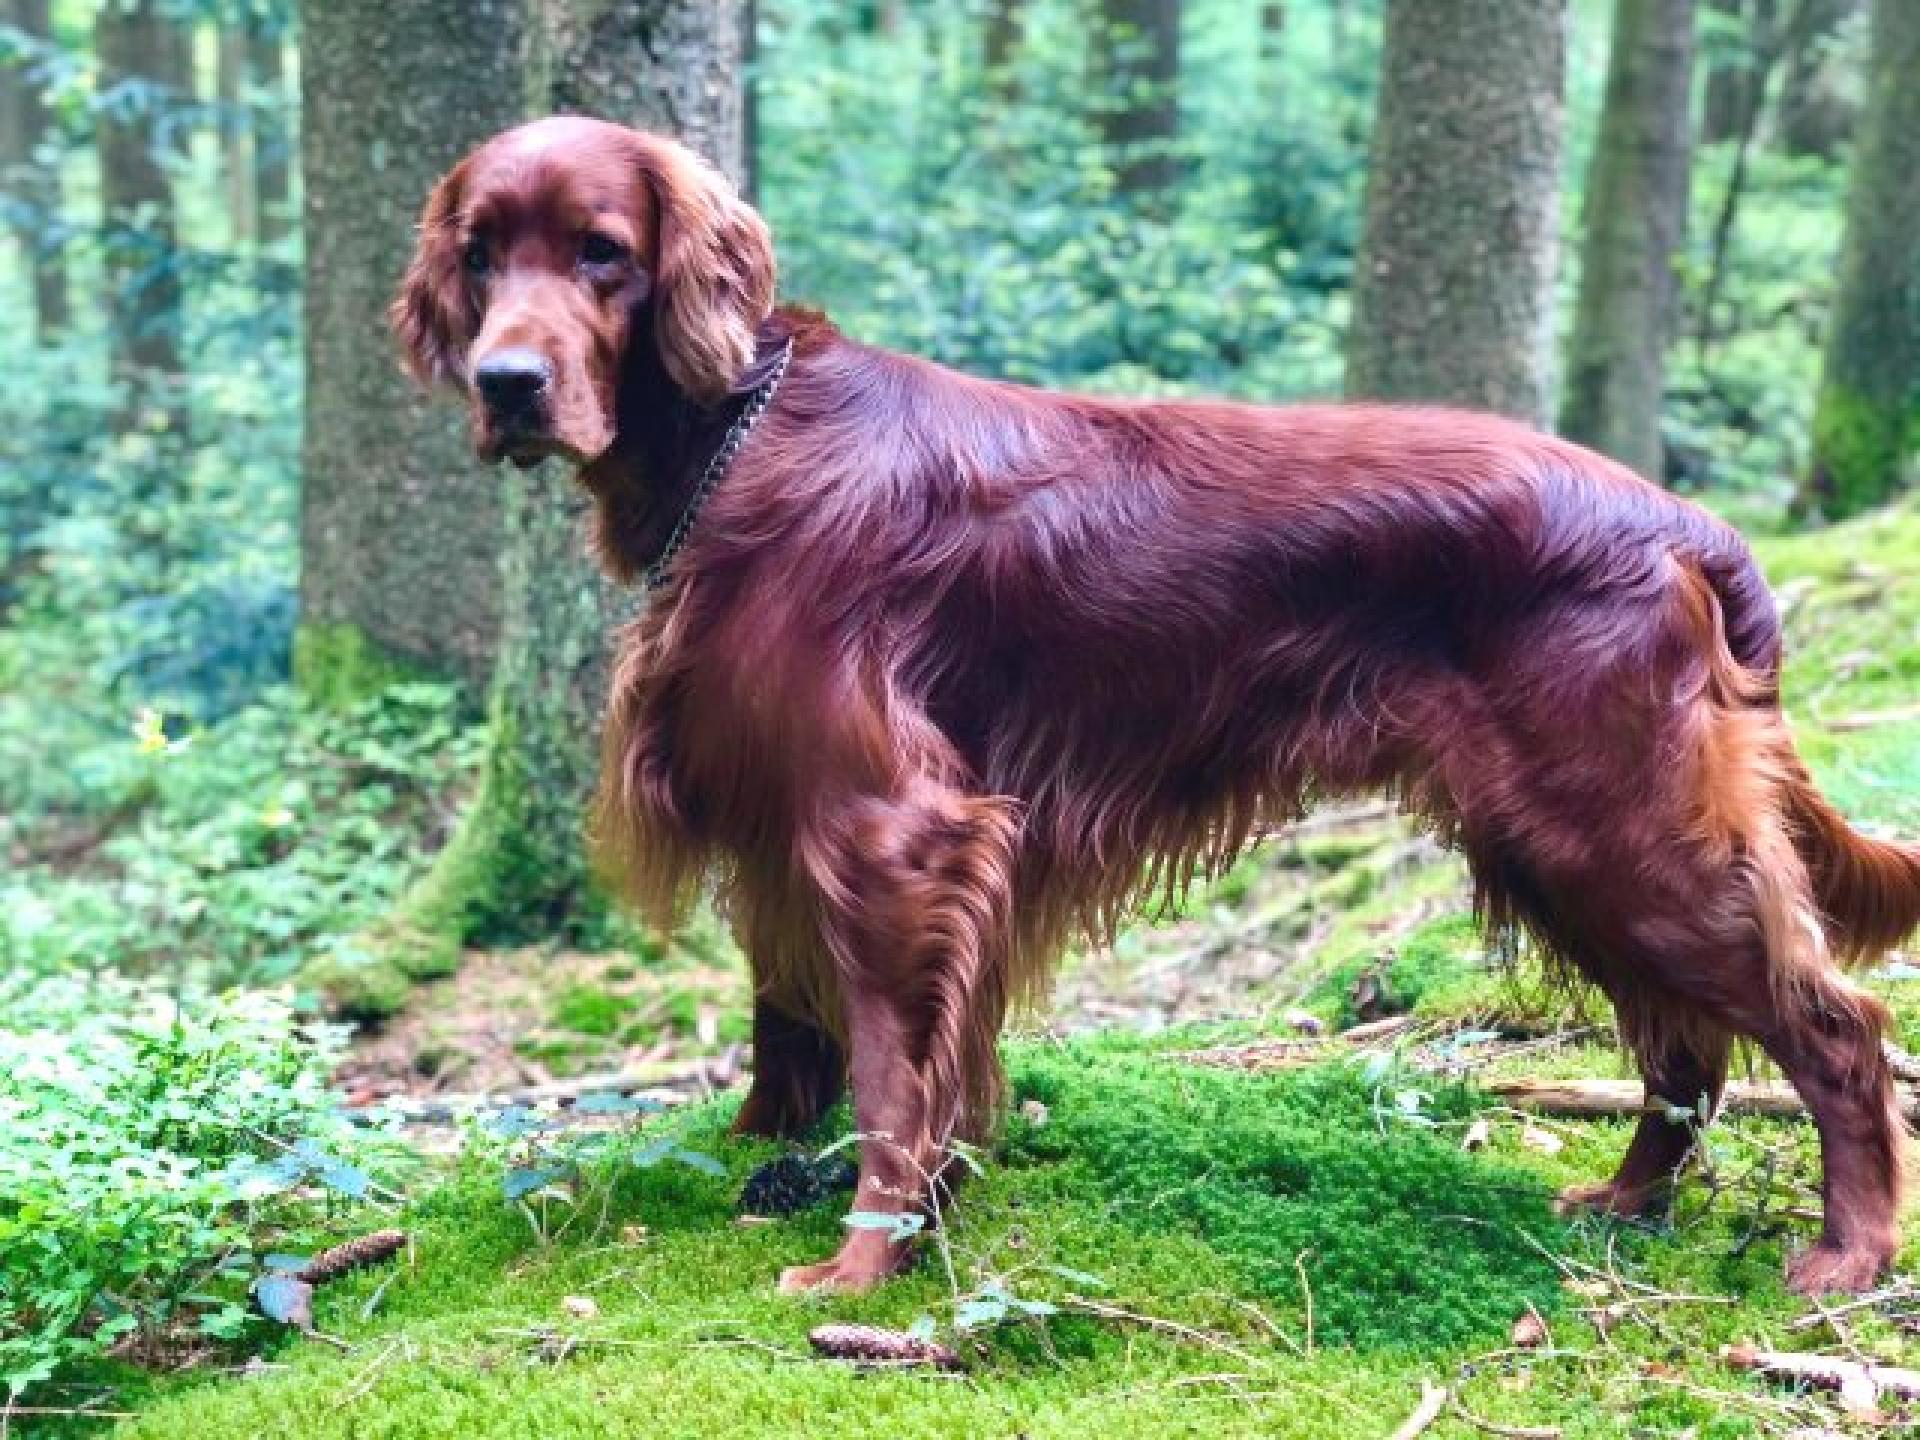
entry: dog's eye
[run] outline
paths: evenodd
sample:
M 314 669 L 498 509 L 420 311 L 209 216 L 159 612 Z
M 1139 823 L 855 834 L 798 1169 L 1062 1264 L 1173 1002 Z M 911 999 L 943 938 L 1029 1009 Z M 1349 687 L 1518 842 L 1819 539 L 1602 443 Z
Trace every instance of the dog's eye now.
M 477 237 L 467 240 L 462 255 L 462 263 L 469 272 L 476 275 L 484 274 L 490 266 L 490 253 L 488 245 L 484 239 Z
M 597 232 L 588 232 L 582 239 L 580 253 L 581 263 L 591 266 L 606 266 L 618 263 L 625 257 L 625 249 L 620 243 L 605 235 Z

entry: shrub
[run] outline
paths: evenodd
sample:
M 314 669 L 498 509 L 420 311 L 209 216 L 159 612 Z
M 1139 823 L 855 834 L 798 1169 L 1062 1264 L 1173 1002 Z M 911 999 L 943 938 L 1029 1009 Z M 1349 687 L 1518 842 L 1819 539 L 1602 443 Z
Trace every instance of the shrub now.
M 319 1217 L 322 1205 L 364 1200 L 375 1187 L 364 1165 L 368 1148 L 338 1116 L 325 1077 L 341 1046 L 339 1031 L 297 1027 L 285 1002 L 265 995 L 221 996 L 100 977 L 33 980 L 17 975 L 0 982 L 0 1358 L 0 1384 L 12 1398 L 108 1351 L 182 1333 L 232 1339 L 246 1326 L 245 1294 L 267 1242 Z

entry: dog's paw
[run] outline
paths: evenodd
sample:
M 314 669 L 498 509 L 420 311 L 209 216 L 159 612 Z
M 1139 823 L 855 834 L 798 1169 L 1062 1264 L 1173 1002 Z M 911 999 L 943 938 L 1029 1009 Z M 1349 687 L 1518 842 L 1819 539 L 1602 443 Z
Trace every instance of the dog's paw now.
M 870 1267 L 845 1265 L 837 1258 L 811 1265 L 789 1267 L 782 1270 L 778 1283 L 779 1292 L 787 1294 L 858 1294 L 870 1290 L 890 1274 L 890 1270 L 875 1271 Z
M 1556 1197 L 1553 1208 L 1556 1214 L 1566 1218 L 1590 1213 L 1635 1220 L 1659 1213 L 1667 1203 L 1668 1193 L 1664 1185 L 1622 1185 L 1614 1180 L 1567 1187 Z
M 1844 1245 L 1821 1241 L 1791 1259 L 1787 1267 L 1787 1285 L 1795 1293 L 1808 1296 L 1836 1293 L 1860 1293 L 1872 1289 L 1891 1262 L 1894 1247 L 1866 1244 Z

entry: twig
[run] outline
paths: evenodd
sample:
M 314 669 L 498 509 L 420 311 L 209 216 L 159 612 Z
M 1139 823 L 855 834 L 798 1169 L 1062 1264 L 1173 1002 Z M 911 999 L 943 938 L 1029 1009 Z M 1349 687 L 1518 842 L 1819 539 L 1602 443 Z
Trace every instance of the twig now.
M 1068 1295 L 1062 1303 L 1067 1307 L 1101 1318 L 1133 1324 L 1213 1349 L 1232 1356 L 1243 1363 L 1256 1367 L 1261 1364 L 1254 1356 L 1204 1331 L 1164 1318 L 1135 1312 L 1075 1295 Z
M 1442 1413 L 1450 1398 L 1450 1391 L 1435 1384 L 1422 1377 L 1422 1397 L 1418 1406 L 1392 1434 L 1389 1440 L 1414 1440 L 1428 1429 Z
M 1312 1355 L 1315 1349 L 1314 1304 L 1312 1288 L 1303 1262 L 1311 1251 L 1303 1249 L 1295 1256 L 1294 1265 L 1299 1278 L 1304 1300 L 1304 1317 L 1305 1329 L 1304 1348 L 1307 1355 Z
M 1721 1357 L 1731 1366 L 1775 1378 L 1785 1379 L 1839 1392 L 1845 1399 L 1860 1398 L 1870 1405 L 1880 1391 L 1906 1399 L 1920 1399 L 1920 1371 L 1813 1354 L 1764 1351 L 1750 1345 L 1735 1345 L 1722 1348 Z
M 1489 1081 L 1484 1088 L 1520 1107 L 1553 1115 L 1577 1118 L 1611 1118 L 1663 1112 L 1668 1108 L 1661 1100 L 1646 1096 L 1639 1081 L 1588 1079 L 1549 1080 L 1524 1077 Z M 1734 1082 L 1727 1087 L 1719 1113 L 1801 1118 L 1807 1113 L 1799 1095 L 1789 1085 L 1763 1082 Z M 1901 1111 L 1910 1122 L 1920 1121 L 1920 1097 L 1907 1092 L 1898 1097 Z
M 1841 1304 L 1821 1304 L 1818 1313 L 1802 1317 L 1792 1322 L 1788 1327 L 1790 1331 L 1806 1331 L 1856 1311 L 1875 1307 L 1892 1300 L 1909 1298 L 1916 1292 L 1912 1281 L 1904 1281 Z
M 1466 1409 L 1456 1394 L 1450 1399 L 1449 1410 L 1454 1416 L 1471 1427 L 1510 1440 L 1559 1440 L 1563 1433 L 1561 1428 L 1556 1426 L 1529 1427 L 1504 1425 L 1483 1418 Z

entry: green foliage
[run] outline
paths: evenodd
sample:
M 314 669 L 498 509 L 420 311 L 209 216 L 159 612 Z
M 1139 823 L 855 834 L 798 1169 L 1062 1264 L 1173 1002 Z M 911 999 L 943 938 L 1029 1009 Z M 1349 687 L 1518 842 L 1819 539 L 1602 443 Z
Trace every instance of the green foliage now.
M 299 1029 L 284 1003 L 261 994 L 220 996 L 77 974 L 56 980 L 16 974 L 0 979 L 0 1387 L 11 1399 L 113 1349 L 180 1334 L 230 1340 L 246 1327 L 245 1294 L 269 1241 L 369 1196 L 376 1185 L 363 1167 L 369 1148 L 335 1115 L 324 1077 L 343 1046 L 338 1031 Z
M 1906 404 L 1878 401 L 1830 383 L 1818 395 L 1813 419 L 1811 500 L 1828 519 L 1848 519 L 1885 502 L 1905 487 L 1908 471 L 1920 454 L 1920 392 Z
M 294 975 L 310 954 L 376 916 L 420 869 L 459 789 L 477 763 L 479 735 L 463 723 L 450 688 L 415 684 L 397 686 L 340 712 L 317 709 L 284 690 L 273 691 L 224 722 L 169 740 L 161 730 L 109 738 L 74 757 L 87 779 L 78 815 L 36 804 L 39 784 L 31 768 L 8 772 L 0 788 L 9 815 L 0 832 L 28 860 L 0 880 L 0 954 L 10 965 L 48 974 L 74 964 L 200 977 L 219 984 L 284 980 Z M 16 775 L 21 793 L 3 793 Z

